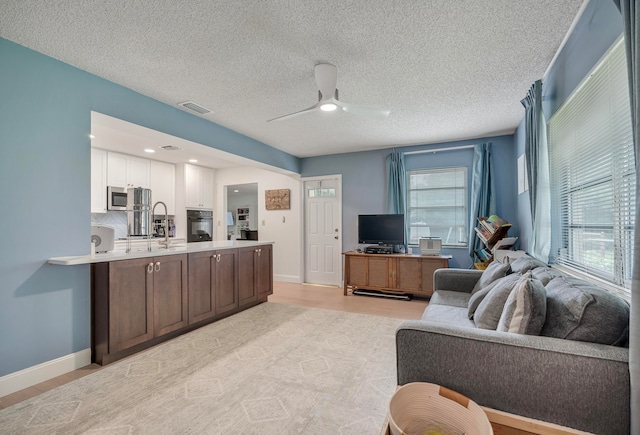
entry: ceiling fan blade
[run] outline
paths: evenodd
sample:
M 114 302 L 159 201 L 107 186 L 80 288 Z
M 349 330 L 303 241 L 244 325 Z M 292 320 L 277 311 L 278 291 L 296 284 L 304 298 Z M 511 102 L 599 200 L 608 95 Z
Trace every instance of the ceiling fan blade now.
M 315 104 L 315 105 L 297 112 L 292 113 L 278 117 L 271 119 L 267 120 L 267 122 L 275 121 L 279 121 L 291 118 L 305 113 L 313 111 L 317 109 L 319 105 L 319 103 Z
M 319 64 L 315 66 L 315 77 L 318 88 L 322 96 L 322 100 L 333 98 L 337 84 L 337 67 L 330 64 Z
M 365 117 L 376 119 L 385 119 L 389 115 L 390 111 L 389 109 L 382 108 L 357 105 L 346 103 L 340 101 L 336 101 L 336 104 L 341 107 L 345 111 L 352 114 Z

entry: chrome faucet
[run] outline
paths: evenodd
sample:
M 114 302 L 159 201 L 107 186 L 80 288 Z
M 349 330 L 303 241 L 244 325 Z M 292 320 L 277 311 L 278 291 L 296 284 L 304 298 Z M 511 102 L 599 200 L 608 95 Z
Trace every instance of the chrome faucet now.
M 166 247 L 164 248 L 169 248 L 170 242 L 168 238 L 169 229 L 168 222 L 168 217 L 167 208 L 165 203 L 161 201 L 157 201 L 153 206 L 152 211 L 152 220 L 155 215 L 155 208 L 158 204 L 162 204 L 163 208 L 164 206 L 165 216 L 164 224 L 165 226 L 165 232 L 164 230 L 165 237 L 164 241 L 158 241 L 159 245 Z

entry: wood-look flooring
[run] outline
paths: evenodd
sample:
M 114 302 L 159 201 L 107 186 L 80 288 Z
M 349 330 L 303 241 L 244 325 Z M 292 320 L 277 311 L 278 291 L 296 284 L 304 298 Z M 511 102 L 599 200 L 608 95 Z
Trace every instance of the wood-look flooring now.
M 418 298 L 408 301 L 365 296 L 343 295 L 343 289 L 337 287 L 281 282 L 274 282 L 274 293 L 268 297 L 269 302 L 280 303 L 374 315 L 410 320 L 419 319 L 428 304 L 428 300 Z M 546 424 L 541 425 L 537 422 L 522 418 L 508 415 L 502 417 L 503 424 L 496 423 L 500 416 L 496 416 L 494 411 L 493 415 L 489 413 L 495 435 L 565 434 L 575 434 L 579 432 Z M 5 408 L 33 397 L 54 388 L 102 369 L 99 365 L 93 364 L 0 398 L 0 409 Z

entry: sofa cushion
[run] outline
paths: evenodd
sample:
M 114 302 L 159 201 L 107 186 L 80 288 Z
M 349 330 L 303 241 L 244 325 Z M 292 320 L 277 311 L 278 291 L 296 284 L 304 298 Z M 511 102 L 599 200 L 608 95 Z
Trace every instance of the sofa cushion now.
M 484 288 L 472 294 L 468 300 L 468 315 L 469 319 L 472 319 L 476 310 L 478 306 L 484 299 L 489 292 L 497 285 L 508 285 L 511 289 L 522 275 L 519 274 L 511 274 L 504 277 L 498 279 L 493 282 Z
M 500 263 L 493 260 L 487 267 L 484 271 L 472 290 L 472 294 L 486 287 L 494 281 L 508 274 L 510 270 L 510 263 Z
M 430 299 L 429 304 L 444 305 L 449 305 L 453 306 L 466 308 L 469 302 L 470 294 L 465 292 L 455 291 L 442 290 L 438 290 L 433 293 Z
M 519 274 L 512 274 L 511 279 L 503 279 L 491 289 L 480 303 L 479 303 L 473 316 L 473 320 L 477 328 L 496 330 L 506 301 L 521 275 Z
M 529 256 L 523 256 L 518 258 L 517 258 L 510 262 L 511 270 L 514 273 L 521 273 L 523 274 L 532 269 L 539 267 L 547 267 L 547 265 L 541 261 Z
M 630 308 L 628 303 L 620 297 L 583 281 L 569 279 L 564 277 L 556 277 L 547 284 L 547 314 L 545 323 L 540 334 L 545 336 L 613 345 L 626 345 L 628 334 Z
M 519 279 L 509 295 L 502 312 L 497 329 L 499 331 L 530 335 L 539 335 L 545 321 L 546 315 L 546 290 L 542 283 L 538 280 L 532 277 L 531 270 Z
M 429 304 L 422 315 L 421 320 L 448 324 L 452 324 L 471 328 L 475 328 L 474 322 L 467 318 L 467 309 L 464 307 L 458 307 L 447 305 L 433 304 Z

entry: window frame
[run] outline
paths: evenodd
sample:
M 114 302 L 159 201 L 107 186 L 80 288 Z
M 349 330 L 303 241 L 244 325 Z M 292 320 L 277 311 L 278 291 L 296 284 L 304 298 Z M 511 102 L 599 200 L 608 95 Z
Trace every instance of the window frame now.
M 552 230 L 554 235 L 551 260 L 557 268 L 599 284 L 606 283 L 609 289 L 629 298 L 632 272 L 628 266 L 633 264 L 633 245 L 634 219 L 637 208 L 635 201 L 635 179 L 637 172 L 634 158 L 630 164 L 628 136 L 631 132 L 630 105 L 621 89 L 627 85 L 623 39 L 613 44 L 549 120 L 547 124 L 550 168 L 550 186 L 552 197 Z M 603 244 L 611 242 L 610 253 L 611 270 L 606 269 L 608 262 L 593 260 L 588 247 L 598 243 Z M 611 209 L 611 221 L 602 222 L 603 210 Z M 599 122 L 608 127 L 601 135 L 601 130 L 592 131 Z M 594 218 L 589 212 L 589 208 L 599 210 L 598 217 Z M 598 104 L 604 95 L 607 104 L 604 109 Z M 597 202 L 610 197 L 612 202 Z M 620 115 L 626 115 L 625 111 L 629 113 L 629 121 Z M 633 142 L 631 138 L 631 153 L 633 153 Z M 583 156 L 592 156 L 588 161 Z M 605 235 L 610 232 L 610 241 Z M 607 143 L 603 148 L 603 138 Z M 587 237 L 591 232 L 595 237 Z
M 447 172 L 462 172 L 464 183 L 461 188 L 463 191 L 463 206 L 462 233 L 464 238 L 464 242 L 458 243 L 451 243 L 446 239 L 442 238 L 442 248 L 449 248 L 468 249 L 469 243 L 469 239 L 468 235 L 469 231 L 469 193 L 468 166 L 461 165 L 457 166 L 438 167 L 428 168 L 419 168 L 406 171 L 407 182 L 406 197 L 406 212 L 407 244 L 414 247 L 420 245 L 411 242 L 412 229 L 417 225 L 412 225 L 411 218 L 412 210 L 417 209 L 432 209 L 455 208 L 462 208 L 456 205 L 432 206 L 412 206 L 411 203 L 412 192 L 419 191 L 451 189 L 457 186 L 411 189 L 411 175 L 440 173 Z M 449 225 L 431 225 L 427 222 L 427 227 L 441 227 L 448 226 L 454 228 Z

